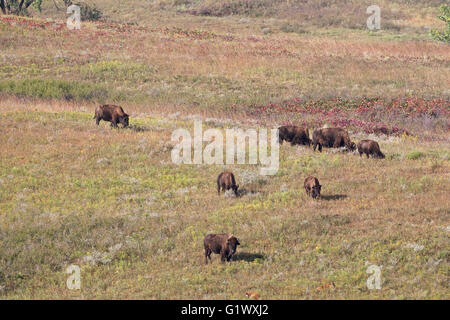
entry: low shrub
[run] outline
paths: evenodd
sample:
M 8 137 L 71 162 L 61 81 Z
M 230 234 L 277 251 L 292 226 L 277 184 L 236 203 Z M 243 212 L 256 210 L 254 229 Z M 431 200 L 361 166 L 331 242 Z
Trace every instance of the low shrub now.
M 424 156 L 424 153 L 419 151 L 413 151 L 409 153 L 406 156 L 407 159 L 412 160 L 416 160 Z
M 86 3 L 68 0 L 64 0 L 64 3 L 67 7 L 74 4 L 80 7 L 80 10 L 81 20 L 86 21 L 95 21 L 99 20 L 102 16 L 102 12 L 94 5 L 95 6 L 92 6 Z

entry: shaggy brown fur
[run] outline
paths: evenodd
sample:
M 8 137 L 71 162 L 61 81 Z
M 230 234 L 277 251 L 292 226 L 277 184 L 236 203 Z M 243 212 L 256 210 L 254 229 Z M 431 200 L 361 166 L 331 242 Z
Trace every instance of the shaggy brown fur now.
M 311 140 L 309 137 L 309 129 L 291 125 L 286 125 L 288 126 L 281 126 L 279 129 L 279 143 L 282 144 L 284 140 L 285 141 L 290 142 L 292 146 L 296 144 L 301 145 L 306 145 L 310 146 L 311 142 Z
M 209 234 L 204 237 L 205 260 L 205 264 L 209 263 L 208 262 L 208 257 L 211 261 L 211 253 L 221 254 L 221 262 L 230 261 L 232 257 L 235 253 L 238 245 L 240 245 L 239 241 L 236 237 L 231 234 Z
M 97 107 L 95 111 L 94 119 L 96 119 L 96 124 L 99 125 L 100 120 L 108 121 L 111 122 L 111 126 L 116 128 L 119 126 L 116 124 L 120 123 L 125 127 L 129 126 L 129 115 L 125 113 L 122 107 L 113 105 L 103 105 Z
M 318 179 L 316 177 L 310 176 L 306 178 L 304 182 L 304 187 L 307 194 L 308 195 L 313 197 L 311 198 L 316 198 L 320 196 L 321 188 L 321 186 Z
M 323 129 L 318 129 L 313 132 L 313 137 L 312 141 L 313 145 L 313 149 L 315 152 L 317 145 L 319 148 L 320 153 L 323 146 L 328 147 L 337 148 L 346 146 L 345 147 L 352 151 L 356 149 L 355 143 L 350 141 L 349 135 L 347 131 L 341 128 L 321 128 Z
M 240 185 L 236 185 L 234 174 L 231 172 L 225 171 L 227 172 L 224 172 L 220 173 L 217 179 L 217 189 L 219 197 L 220 195 L 221 188 L 224 192 L 227 190 L 232 189 L 234 192 L 236 196 L 238 196 L 238 192 L 237 191 Z
M 377 158 L 385 158 L 385 156 L 380 150 L 379 144 L 375 141 L 371 140 L 361 140 L 357 145 L 360 156 L 361 157 L 363 153 L 366 154 L 366 155 L 368 159 L 370 154 L 372 157 Z

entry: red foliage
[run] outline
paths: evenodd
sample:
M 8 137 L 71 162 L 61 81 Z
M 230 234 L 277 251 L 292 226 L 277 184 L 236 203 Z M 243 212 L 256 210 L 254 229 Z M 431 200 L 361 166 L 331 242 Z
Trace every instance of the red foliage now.
M 309 125 L 317 126 L 321 126 L 327 123 L 337 127 L 350 128 L 354 130 L 377 134 L 394 135 L 410 134 L 409 130 L 393 125 L 389 126 L 380 119 L 388 120 L 393 119 L 412 119 L 426 116 L 435 118 L 440 117 L 448 117 L 450 114 L 450 101 L 438 98 L 428 100 L 416 97 L 408 97 L 406 98 L 399 98 L 388 101 L 380 98 L 372 99 L 364 98 L 357 100 L 350 101 L 337 98 L 326 100 L 306 101 L 299 98 L 295 98 L 285 101 L 280 104 L 272 103 L 260 106 L 251 106 L 252 111 L 257 113 L 277 115 L 293 113 L 305 115 L 314 115 L 314 122 Z

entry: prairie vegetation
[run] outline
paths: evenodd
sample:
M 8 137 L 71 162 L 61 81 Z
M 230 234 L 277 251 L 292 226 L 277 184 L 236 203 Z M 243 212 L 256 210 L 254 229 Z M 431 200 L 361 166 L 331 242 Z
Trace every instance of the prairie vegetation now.
M 366 1 L 237 1 L 101 1 L 92 1 L 102 13 L 100 21 L 83 21 L 81 31 L 66 29 L 64 10 L 56 10 L 52 2 L 42 2 L 42 12 L 30 10 L 30 17 L 0 16 L 0 298 L 44 298 L 245 299 L 248 291 L 258 292 L 262 299 L 432 299 L 448 299 L 449 176 L 450 51 L 447 43 L 432 41 L 428 30 L 442 27 L 437 17 L 440 1 L 380 1 L 383 27 L 378 31 L 366 31 Z M 280 169 L 275 176 L 263 177 L 255 165 L 213 166 L 172 164 L 170 134 L 177 128 L 193 129 L 193 119 L 201 119 L 207 128 L 254 128 L 296 123 L 313 129 L 327 125 L 345 127 L 354 142 L 368 138 L 378 141 L 386 159 L 364 159 L 355 154 L 326 149 L 320 154 L 307 147 L 285 144 L 280 147 Z M 207 233 L 235 233 L 241 244 L 231 263 L 221 265 L 217 256 L 205 267 L 202 238 Z M 129 129 L 111 129 L 104 121 L 97 127 L 93 118 L 95 106 L 105 103 L 119 103 L 130 116 Z M 239 198 L 217 195 L 215 180 L 223 170 L 232 170 L 244 194 Z M 81 290 L 67 290 L 65 268 L 71 264 L 81 265 Z M 317 176 L 322 186 L 321 199 L 315 201 L 305 194 L 302 181 L 309 175 Z M 366 285 L 368 265 L 382 266 L 382 290 L 369 290 Z

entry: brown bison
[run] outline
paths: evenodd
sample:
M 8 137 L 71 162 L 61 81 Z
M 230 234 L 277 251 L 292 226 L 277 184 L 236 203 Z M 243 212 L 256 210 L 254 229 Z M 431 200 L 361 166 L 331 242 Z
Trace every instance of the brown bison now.
M 385 156 L 380 150 L 379 144 L 375 141 L 371 140 L 362 140 L 357 144 L 358 151 L 361 157 L 364 152 L 369 159 L 369 155 L 372 155 L 372 157 L 379 158 L 385 158 Z
M 239 185 L 236 185 L 234 174 L 231 172 L 225 171 L 227 172 L 224 172 L 220 173 L 217 179 L 217 189 L 219 197 L 220 195 L 221 188 L 224 192 L 227 190 L 232 189 L 237 197 L 238 195 L 238 191 Z
M 298 145 L 306 145 L 310 146 L 311 142 L 311 140 L 309 137 L 309 129 L 291 125 L 285 125 L 287 126 L 283 126 L 279 127 L 279 143 L 282 144 L 284 140 L 285 141 L 290 142 L 292 146 L 293 145 L 297 144 Z
M 116 124 L 121 123 L 126 128 L 129 124 L 129 115 L 125 113 L 122 107 L 113 105 L 104 105 L 96 107 L 94 119 L 96 119 L 96 124 L 99 125 L 100 120 L 102 120 L 111 122 L 111 126 L 116 128 L 119 126 Z
M 315 152 L 317 145 L 320 152 L 322 151 L 322 146 L 335 148 L 344 147 L 352 151 L 356 149 L 356 146 L 354 142 L 351 142 L 347 131 L 341 128 L 321 128 L 323 129 L 318 129 L 313 132 L 313 137 L 312 141 L 313 145 L 313 149 Z
M 320 196 L 321 188 L 321 186 L 318 179 L 316 177 L 310 176 L 306 178 L 304 182 L 304 187 L 307 194 L 308 195 L 313 197 L 311 198 L 316 198 Z
M 208 262 L 208 257 L 211 261 L 211 253 L 220 254 L 221 256 L 221 261 L 225 263 L 225 260 L 230 261 L 232 257 L 235 253 L 238 245 L 240 245 L 239 241 L 236 237 L 231 234 L 209 234 L 204 237 L 205 259 L 205 264 L 209 263 Z

